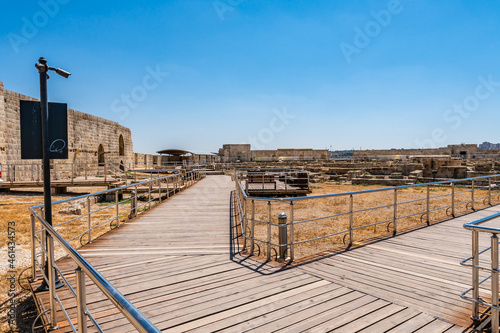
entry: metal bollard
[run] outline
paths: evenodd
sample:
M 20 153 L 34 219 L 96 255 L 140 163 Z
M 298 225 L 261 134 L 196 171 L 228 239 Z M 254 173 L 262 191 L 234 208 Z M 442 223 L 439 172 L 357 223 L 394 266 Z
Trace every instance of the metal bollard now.
M 280 213 L 278 217 L 279 231 L 279 256 L 277 260 L 278 262 L 282 263 L 286 260 L 285 259 L 287 248 L 287 217 L 286 213 L 282 212 L 283 213 Z

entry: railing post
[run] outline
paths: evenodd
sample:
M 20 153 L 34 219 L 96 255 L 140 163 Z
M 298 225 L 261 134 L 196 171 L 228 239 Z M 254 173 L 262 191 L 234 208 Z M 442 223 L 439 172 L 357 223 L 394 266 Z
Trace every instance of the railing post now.
M 430 223 L 430 185 L 427 185 L 427 190 L 426 203 L 427 214 L 426 222 L 428 226 Z
M 287 227 L 286 222 L 287 224 L 287 217 L 286 213 L 283 212 L 278 215 L 279 233 L 279 256 L 277 260 L 278 262 L 283 263 L 285 260 L 285 256 L 287 248 Z
M 271 259 L 271 225 L 272 221 L 271 210 L 271 201 L 268 201 L 268 218 L 267 237 L 267 260 L 270 261 Z
M 136 204 L 135 200 L 136 198 L 135 193 L 133 190 L 131 193 L 131 214 L 134 218 L 136 215 Z
M 290 263 L 294 261 L 294 206 L 293 201 L 290 201 L 290 226 L 290 262 L 289 260 Z
M 167 197 L 168 200 L 169 197 L 169 191 L 170 193 L 169 188 L 169 179 L 171 178 L 167 177 L 166 179 L 167 189 L 166 193 Z
M 90 197 L 87 197 L 87 203 L 88 221 L 88 233 L 89 243 L 92 243 L 91 228 L 91 202 Z
M 492 206 L 491 205 L 491 178 L 488 178 L 488 205 Z
M 31 178 L 30 180 L 34 181 L 34 166 L 32 162 L 31 167 Z
M 31 249 L 31 269 L 32 277 L 33 281 L 37 281 L 36 274 L 36 232 L 35 217 L 32 213 L 30 216 L 31 220 Z
M 88 164 L 86 161 L 84 165 L 85 165 L 85 180 L 87 180 L 87 176 Z
M 473 230 L 472 233 L 472 293 L 472 298 L 477 301 L 479 300 L 479 267 L 478 269 L 479 263 L 479 233 L 477 230 Z M 471 319 L 478 321 L 480 320 L 479 313 L 479 303 L 475 302 L 472 302 L 472 314 Z
M 394 237 L 397 233 L 397 189 L 395 189 L 394 192 L 394 202 L 393 219 L 393 235 Z
M 40 237 L 42 245 L 42 253 L 41 262 L 42 264 L 46 262 L 47 261 L 46 250 L 47 252 L 46 237 L 46 231 L 44 227 L 42 225 L 42 229 Z M 41 216 L 44 216 L 44 209 L 41 209 Z
M 77 306 L 77 311 L 78 333 L 87 333 L 86 307 L 86 301 L 85 278 L 85 273 L 78 266 L 75 271 L 76 279 Z
M 107 179 L 107 163 L 104 163 L 104 180 L 106 183 Z
M 470 181 L 472 182 L 471 199 L 472 204 L 471 206 L 473 211 L 475 211 L 474 196 L 474 180 Z
M 71 163 L 71 182 L 73 185 L 74 179 L 74 163 Z
M 150 208 L 151 210 L 151 203 L 152 193 L 151 195 L 152 189 L 152 183 L 150 180 L 149 185 L 148 201 L 149 210 Z
M 455 184 L 453 181 L 452 186 L 452 216 L 455 217 Z
M 159 194 L 159 203 L 163 202 L 162 201 L 162 195 L 161 190 L 162 186 L 161 184 L 162 180 L 158 180 Z
M 242 199 L 242 206 L 243 204 L 242 211 L 242 217 L 241 215 L 240 220 L 243 236 L 243 247 L 242 251 L 246 251 L 247 247 L 247 236 L 248 238 L 247 231 L 247 204 L 246 199 L 244 196 Z
M 54 241 L 51 235 L 47 233 L 47 241 L 48 263 L 48 269 L 49 271 L 47 275 L 49 280 L 48 282 L 49 290 L 50 317 L 50 325 L 51 329 L 55 329 L 58 327 L 57 322 L 57 314 L 56 289 L 55 282 L 56 278 L 55 276 L 54 253 Z
M 117 191 L 119 190 L 115 191 L 115 195 L 116 211 L 116 223 L 118 228 L 119 226 L 119 191 Z
M 135 189 L 135 196 L 134 201 L 135 199 L 134 206 L 134 216 L 137 216 L 138 214 L 138 188 L 136 184 Z
M 255 242 L 254 238 L 255 222 L 255 202 L 252 198 L 251 205 L 252 209 L 251 222 L 251 233 L 250 231 L 251 236 L 250 243 L 250 255 L 254 255 L 254 250 Z
M 499 326 L 499 311 L 498 307 L 499 303 L 499 273 L 498 269 L 499 267 L 498 238 L 496 234 L 491 235 L 491 266 L 492 270 L 491 277 L 491 297 L 492 301 L 491 314 L 491 332 L 498 332 Z
M 353 196 L 354 195 L 350 194 L 349 209 L 349 246 L 352 246 L 353 242 Z

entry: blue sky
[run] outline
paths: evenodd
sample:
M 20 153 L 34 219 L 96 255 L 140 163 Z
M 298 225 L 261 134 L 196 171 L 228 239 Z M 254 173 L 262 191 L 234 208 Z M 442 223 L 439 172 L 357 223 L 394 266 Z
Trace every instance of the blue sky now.
M 49 100 L 56 102 L 67 102 L 71 108 L 116 121 L 132 130 L 135 151 L 148 153 L 167 148 L 181 148 L 200 153 L 215 152 L 223 143 L 251 143 L 254 149 L 301 148 L 363 149 L 437 147 L 460 143 L 500 142 L 500 1 L 405 1 L 377 1 L 254 1 L 246 0 L 194 1 L 122 1 L 118 2 L 61 0 L 4 2 L 0 13 L 1 55 L 0 79 L 8 89 L 35 97 L 39 96 L 38 79 L 34 64 L 40 56 L 46 57 L 50 65 L 67 69 L 73 75 L 67 80 L 54 74 L 49 81 Z

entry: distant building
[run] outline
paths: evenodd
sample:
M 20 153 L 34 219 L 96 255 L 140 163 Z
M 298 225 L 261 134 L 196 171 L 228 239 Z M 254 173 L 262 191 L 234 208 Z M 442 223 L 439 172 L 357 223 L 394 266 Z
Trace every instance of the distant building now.
M 219 155 L 223 162 L 231 162 L 262 161 L 273 161 L 304 160 L 325 160 L 329 159 L 329 153 L 327 149 L 323 149 L 317 150 L 309 148 L 302 148 L 294 149 L 296 148 L 271 150 L 251 150 L 250 144 L 224 144 L 222 148 L 219 149 Z
M 500 143 L 492 144 L 494 143 L 486 142 L 486 141 L 478 145 L 478 149 L 482 150 L 499 149 L 500 149 Z

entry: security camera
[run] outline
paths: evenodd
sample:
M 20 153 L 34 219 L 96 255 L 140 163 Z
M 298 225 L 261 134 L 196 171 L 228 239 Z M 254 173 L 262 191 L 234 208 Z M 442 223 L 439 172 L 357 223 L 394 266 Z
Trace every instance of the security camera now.
M 56 71 L 56 73 L 65 78 L 67 78 L 72 74 L 62 69 L 58 68 L 54 70 Z

